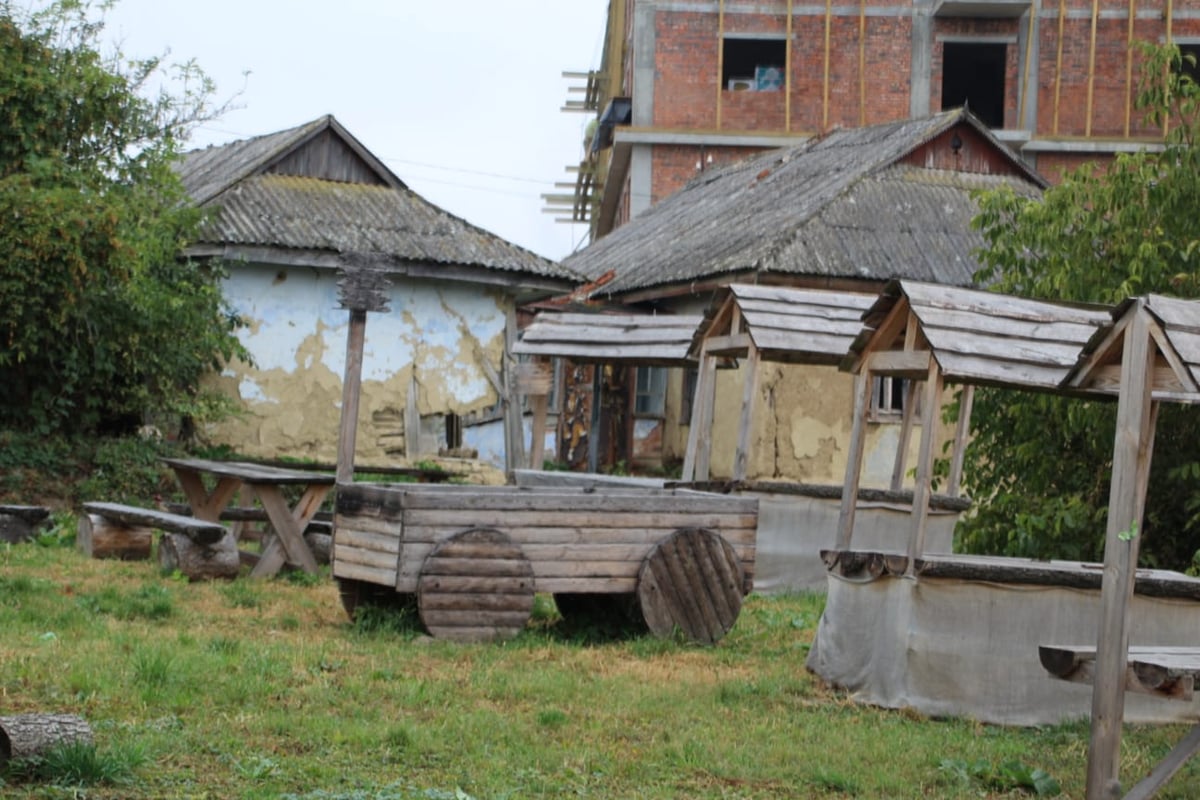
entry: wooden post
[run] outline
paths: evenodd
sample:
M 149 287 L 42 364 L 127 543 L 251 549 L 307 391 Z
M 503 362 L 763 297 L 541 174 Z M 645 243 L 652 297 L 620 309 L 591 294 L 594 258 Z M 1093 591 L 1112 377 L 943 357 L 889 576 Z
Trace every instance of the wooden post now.
M 1134 315 L 1125 333 L 1107 524 L 1099 626 L 1092 701 L 1092 719 L 1088 758 L 1086 799 L 1096 800 L 1120 797 L 1119 760 L 1124 703 L 1124 683 L 1128 646 L 1128 606 L 1133 589 L 1144 499 L 1140 495 L 1147 479 L 1156 416 L 1152 411 L 1152 366 L 1153 352 L 1142 300 L 1128 312 Z
M 708 355 L 706 348 L 702 347 L 692 408 L 687 447 L 681 477 L 682 482 L 690 482 L 695 481 L 702 453 L 705 477 L 707 479 L 709 456 L 708 451 L 711 445 L 711 425 L 715 388 L 716 357 Z
M 595 362 L 592 366 L 593 374 L 593 385 L 590 426 L 588 436 L 588 471 L 595 474 L 598 470 L 599 444 L 599 432 L 601 417 L 602 383 L 603 379 L 603 365 Z
M 933 465 L 943 383 L 941 369 L 935 360 L 931 359 L 923 400 L 922 429 L 916 476 L 913 492 L 911 519 L 911 529 L 908 552 L 908 569 L 910 573 L 914 568 L 916 559 L 923 554 L 930 500 Z
M 959 403 L 959 409 L 947 488 L 947 494 L 956 498 L 959 494 L 967 439 L 970 429 L 970 421 L 973 405 L 974 392 L 975 388 L 973 384 L 963 385 Z
M 420 455 L 420 419 L 418 403 L 418 384 L 416 376 L 416 366 L 414 362 L 405 401 L 404 422 L 404 452 L 405 458 L 411 461 Z
M 544 461 L 544 449 L 548 408 L 548 395 L 533 395 L 532 400 L 532 407 L 533 413 L 529 463 L 531 469 L 541 469 Z
M 749 345 L 745 366 L 749 373 L 744 378 L 742 404 L 738 436 L 731 478 L 735 481 L 741 481 L 746 478 L 748 457 L 754 417 L 754 407 L 757 400 L 760 369 L 760 353 L 752 341 Z
M 362 363 L 365 337 L 366 311 L 362 309 L 351 309 L 350 315 L 343 383 L 343 394 L 339 433 L 336 478 L 339 483 L 348 483 L 353 481 L 355 447 L 360 395 Z
M 916 382 L 909 380 L 905 388 L 904 406 L 902 412 L 902 422 L 899 434 L 890 486 L 891 491 L 898 491 L 902 488 L 908 453 L 908 447 L 911 436 L 916 403 L 918 395 Z
M 873 375 L 870 370 L 864 367 L 856 377 L 854 413 L 852 425 L 852 435 L 848 447 L 846 472 L 845 476 L 835 549 L 840 550 L 848 550 L 852 539 L 860 476 L 864 452 L 866 419 L 870 404 Z
M 506 453 L 506 471 L 510 474 L 525 464 L 523 412 L 518 386 L 518 378 L 515 367 L 517 358 L 513 355 L 513 347 L 517 338 L 516 311 L 515 305 L 506 312 L 505 347 L 503 359 L 503 382 L 505 389 L 504 405 L 505 409 L 505 423 L 507 432 Z

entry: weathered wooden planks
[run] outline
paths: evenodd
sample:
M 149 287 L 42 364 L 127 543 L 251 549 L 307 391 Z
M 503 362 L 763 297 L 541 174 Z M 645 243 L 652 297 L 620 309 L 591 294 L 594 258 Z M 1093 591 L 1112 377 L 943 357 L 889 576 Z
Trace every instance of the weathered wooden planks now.
M 124 525 L 149 527 L 179 533 L 187 536 L 200 545 L 211 545 L 222 540 L 229 530 L 220 524 L 186 516 L 150 509 L 105 502 L 85 502 L 82 507 L 87 512 Z
M 506 535 L 495 529 L 475 528 L 458 534 L 437 545 L 424 560 L 417 592 L 420 616 L 427 630 L 436 637 L 460 641 L 477 641 L 513 637 L 524 627 L 532 610 L 534 591 L 533 570 L 517 545 Z
M 637 595 L 646 624 L 654 635 L 668 636 L 678 627 L 690 640 L 706 644 L 718 642 L 732 627 L 740 611 L 743 578 L 737 556 L 727 542 L 713 532 L 697 528 L 677 531 L 655 546 L 646 559 L 639 573 Z

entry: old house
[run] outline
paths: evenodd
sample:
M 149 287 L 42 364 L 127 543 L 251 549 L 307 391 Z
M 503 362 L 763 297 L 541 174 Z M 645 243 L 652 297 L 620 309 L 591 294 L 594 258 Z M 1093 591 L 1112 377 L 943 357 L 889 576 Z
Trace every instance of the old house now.
M 770 151 L 752 159 L 709 170 L 678 191 L 563 262 L 592 279 L 611 276 L 592 291 L 593 299 L 668 313 L 702 313 L 716 290 L 730 283 L 752 283 L 875 294 L 889 278 L 905 278 L 957 286 L 970 285 L 978 266 L 973 253 L 984 241 L 969 225 L 977 209 L 972 192 L 1006 185 L 1023 194 L 1036 195 L 1046 183 L 969 112 L 953 110 L 925 118 L 836 131 L 793 148 Z M 747 478 L 839 483 L 843 479 L 852 400 L 852 379 L 833 366 L 772 364 L 758 375 L 755 423 L 746 474 Z M 641 366 L 623 383 L 632 388 L 627 401 L 633 423 L 623 430 L 630 461 L 645 465 L 674 463 L 684 457 L 694 372 Z M 864 470 L 864 484 L 884 485 L 890 480 L 907 391 L 902 380 L 881 379 L 874 390 Z M 718 377 L 711 469 L 713 477 L 730 477 L 743 380 L 739 370 L 722 370 Z M 642 409 L 653 409 L 653 420 L 643 419 Z
M 1146 128 L 1133 106 L 1138 81 L 1138 55 L 1130 42 L 1175 42 L 1185 53 L 1200 54 L 1200 8 L 1194 0 L 1063 0 L 904 0 L 888 3 L 800 4 L 783 0 L 611 0 L 600 69 L 570 74 L 579 81 L 565 108 L 594 116 L 594 132 L 567 192 L 549 197 L 548 205 L 570 220 L 588 221 L 597 239 L 681 188 L 698 172 L 743 158 L 765 148 L 787 146 L 838 127 L 862 127 L 907 118 L 915 118 L 966 105 L 997 137 L 1051 182 L 1064 169 L 1160 141 L 1163 131 Z
M 519 303 L 566 290 L 578 282 L 568 270 L 474 226 L 423 200 L 330 115 L 295 128 L 186 154 L 177 169 L 194 203 L 213 212 L 185 254 L 191 258 L 222 260 L 229 271 L 223 287 L 229 303 L 248 325 L 239 333 L 254 362 L 231 364 L 217 380 L 239 402 L 242 413 L 210 431 L 211 437 L 251 456 L 297 456 L 329 461 L 335 458 L 347 343 L 347 312 L 338 306 L 338 273 L 347 263 L 368 261 L 388 273 L 388 313 L 372 314 L 366 328 L 357 446 L 360 464 L 413 460 L 441 454 L 475 456 L 503 467 L 506 456 L 500 416 L 511 366 L 505 363 L 506 344 L 515 334 L 515 311 Z

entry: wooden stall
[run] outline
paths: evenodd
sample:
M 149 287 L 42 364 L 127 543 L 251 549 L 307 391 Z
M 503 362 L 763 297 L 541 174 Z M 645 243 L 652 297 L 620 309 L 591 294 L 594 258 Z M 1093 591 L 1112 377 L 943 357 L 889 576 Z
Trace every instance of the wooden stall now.
M 701 317 L 693 315 L 656 315 L 621 313 L 587 313 L 541 312 L 512 347 L 513 354 L 545 362 L 552 358 L 564 358 L 593 366 L 593 387 L 588 435 L 588 472 L 597 473 L 602 381 L 601 365 L 685 367 L 694 363 L 689 357 L 689 348 Z M 530 465 L 537 470 L 542 464 L 541 452 L 546 433 L 546 400 L 549 384 L 543 384 L 528 392 L 534 411 Z

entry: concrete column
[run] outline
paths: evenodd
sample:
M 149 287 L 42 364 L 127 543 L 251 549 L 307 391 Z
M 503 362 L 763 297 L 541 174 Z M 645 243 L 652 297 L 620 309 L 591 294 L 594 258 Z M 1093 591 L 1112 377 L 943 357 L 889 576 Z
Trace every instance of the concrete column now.
M 910 81 L 910 116 L 914 118 L 928 117 L 931 112 L 931 80 L 933 37 L 933 0 L 914 0 L 912 10 L 911 70 Z

